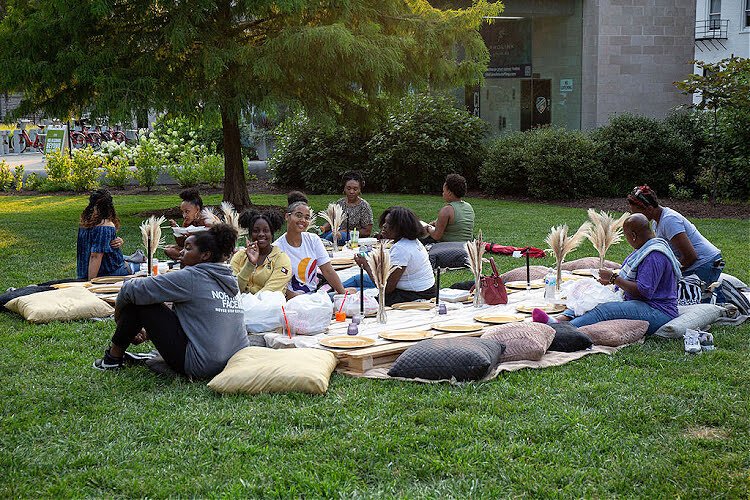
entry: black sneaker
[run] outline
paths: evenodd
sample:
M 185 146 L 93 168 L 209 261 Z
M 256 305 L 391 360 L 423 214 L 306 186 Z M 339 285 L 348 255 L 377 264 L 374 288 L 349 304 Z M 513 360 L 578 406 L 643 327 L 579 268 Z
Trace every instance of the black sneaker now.
M 145 364 L 145 362 L 157 356 L 158 352 L 153 351 L 146 353 L 132 353 L 126 350 L 123 356 L 123 360 L 124 364 L 131 365 L 140 365 Z
M 99 359 L 96 359 L 93 364 L 93 368 L 99 370 L 103 371 L 110 370 L 117 370 L 123 367 L 123 357 L 118 358 L 110 355 L 108 348 L 105 352 L 104 357 Z

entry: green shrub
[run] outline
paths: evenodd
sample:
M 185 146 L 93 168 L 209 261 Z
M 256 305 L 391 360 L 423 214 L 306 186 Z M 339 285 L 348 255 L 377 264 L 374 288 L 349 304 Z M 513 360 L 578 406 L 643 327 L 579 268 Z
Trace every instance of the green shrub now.
M 72 165 L 69 178 L 70 184 L 75 191 L 79 192 L 92 190 L 98 186 L 98 180 L 101 173 L 100 169 L 102 161 L 95 153 L 91 147 L 87 147 L 73 152 Z
M 198 162 L 198 173 L 200 182 L 205 183 L 214 188 L 219 186 L 224 179 L 224 159 L 221 155 L 215 154 L 202 156 Z M 243 158 L 243 165 L 245 160 Z
M 72 188 L 70 181 L 73 166 L 73 162 L 69 155 L 57 151 L 46 154 L 46 162 L 45 169 L 47 176 L 45 180 L 40 184 L 39 189 L 44 192 L 67 190 Z
M 382 190 L 391 192 L 428 193 L 440 192 L 446 175 L 450 173 L 460 173 L 466 178 L 470 188 L 477 185 L 479 168 L 484 156 L 483 140 L 487 131 L 486 122 L 455 106 L 455 99 L 444 95 L 414 94 L 405 97 L 390 114 L 387 121 L 367 144 L 370 160 L 368 168 L 368 182 Z
M 28 191 L 34 191 L 39 190 L 44 180 L 43 178 L 39 177 L 37 173 L 33 172 L 27 176 L 25 182 L 24 189 Z
M 105 181 L 109 186 L 121 189 L 123 189 L 127 184 L 132 175 L 129 162 L 125 157 L 117 157 L 104 161 L 103 168 L 105 175 Z
M 287 119 L 275 129 L 275 151 L 268 164 L 273 176 L 273 182 L 283 187 L 299 189 L 314 193 L 332 193 L 341 191 L 341 176 L 345 171 L 353 169 L 364 170 L 366 159 L 365 145 L 367 138 L 364 134 L 343 126 L 322 127 L 301 113 Z
M 141 186 L 146 187 L 148 192 L 156 183 L 160 173 L 163 169 L 162 165 L 161 156 L 159 155 L 155 141 L 150 141 L 147 137 L 140 141 L 135 153 L 135 157 L 134 161 L 136 169 L 134 173 L 134 177 Z
M 13 174 L 9 166 L 5 160 L 1 160 L 0 163 L 0 191 L 5 191 L 9 189 L 13 186 Z
M 200 172 L 198 160 L 191 153 L 185 153 L 180 157 L 179 164 L 175 165 L 171 165 L 166 169 L 169 173 L 181 187 L 189 187 L 196 186 L 200 181 Z
M 528 195 L 527 183 L 526 162 L 528 155 L 525 149 L 528 135 L 523 132 L 513 132 L 490 141 L 487 147 L 487 153 L 480 170 L 480 187 L 487 194 L 501 194 Z
M 24 184 L 24 165 L 19 165 L 15 167 L 13 174 L 13 185 L 15 190 L 19 192 L 23 190 Z
M 669 184 L 673 182 L 674 175 L 691 164 L 691 145 L 672 128 L 653 118 L 625 114 L 612 118 L 609 124 L 594 131 L 592 137 L 599 145 L 601 153 L 601 160 L 607 175 L 607 182 L 603 187 L 602 195 L 621 196 L 628 192 L 636 185 L 648 184 L 659 193 L 667 193 Z
M 716 192 L 716 196 L 721 199 L 729 199 L 746 200 L 750 199 L 750 142 L 747 137 L 750 129 L 750 110 L 742 109 L 721 109 L 716 112 L 715 123 L 713 112 L 704 112 L 705 116 L 703 131 L 706 144 L 701 153 L 700 164 L 700 173 L 696 182 L 706 194 Z

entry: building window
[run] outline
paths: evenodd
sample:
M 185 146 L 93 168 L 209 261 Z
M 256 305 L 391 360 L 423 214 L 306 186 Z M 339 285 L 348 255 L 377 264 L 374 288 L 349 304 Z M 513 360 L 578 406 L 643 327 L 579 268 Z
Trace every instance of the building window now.
M 744 22 L 743 25 L 745 29 L 749 29 L 750 27 L 750 0 L 745 0 L 745 3 L 743 15 Z
M 721 27 L 721 0 L 709 0 L 709 30 L 719 30 Z

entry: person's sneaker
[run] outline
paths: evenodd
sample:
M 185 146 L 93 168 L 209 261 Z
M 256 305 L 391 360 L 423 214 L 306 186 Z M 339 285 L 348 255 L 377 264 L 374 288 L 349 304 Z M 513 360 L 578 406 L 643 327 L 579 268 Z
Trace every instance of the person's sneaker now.
M 123 358 L 118 358 L 110 355 L 108 348 L 105 352 L 104 357 L 99 359 L 96 359 L 93 364 L 93 368 L 99 370 L 103 371 L 110 370 L 117 370 L 123 368 Z
M 716 349 L 714 342 L 714 339 L 712 334 L 708 332 L 700 332 L 699 339 L 700 344 L 703 351 L 712 351 Z
M 123 360 L 124 364 L 133 365 L 145 364 L 145 362 L 157 356 L 158 353 L 153 351 L 146 353 L 133 353 L 126 350 L 123 356 Z
M 686 329 L 684 336 L 684 348 L 685 352 L 693 354 L 700 353 L 701 351 L 701 345 L 699 339 L 699 332 L 695 330 L 690 329 Z

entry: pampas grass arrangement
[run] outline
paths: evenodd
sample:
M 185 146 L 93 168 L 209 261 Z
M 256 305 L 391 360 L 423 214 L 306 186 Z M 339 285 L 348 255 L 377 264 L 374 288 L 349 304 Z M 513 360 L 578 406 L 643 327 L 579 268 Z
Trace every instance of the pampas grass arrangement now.
M 388 321 L 385 311 L 385 292 L 388 279 L 398 266 L 392 266 L 390 262 L 390 254 L 386 247 L 390 240 L 381 240 L 380 245 L 373 249 L 367 257 L 367 261 L 369 265 L 373 280 L 379 292 L 378 300 L 379 304 L 377 316 L 378 323 L 384 324 Z
M 564 225 L 553 227 L 544 241 L 550 246 L 549 250 L 554 253 L 556 259 L 557 281 L 556 287 L 559 292 L 562 280 L 561 273 L 561 266 L 567 254 L 576 249 L 587 236 L 591 227 L 591 223 L 585 221 L 572 236 L 568 236 L 568 226 Z
M 209 227 L 223 222 L 213 207 L 205 207 L 201 212 L 201 217 L 203 218 L 205 225 Z
M 148 267 L 147 273 L 150 275 L 153 269 L 151 269 L 153 258 L 157 248 L 164 246 L 165 241 L 162 237 L 161 229 L 161 225 L 165 223 L 166 219 L 162 216 L 157 218 L 156 216 L 151 216 L 140 224 L 140 229 L 142 237 L 142 241 L 147 253 Z
M 476 239 L 465 243 L 469 259 L 469 267 L 474 276 L 475 282 L 473 303 L 474 307 L 479 307 L 482 305 L 481 292 L 481 280 L 483 257 L 485 250 L 485 245 L 483 241 L 483 235 L 481 230 L 480 230 Z
M 243 235 L 247 234 L 247 230 L 241 227 L 240 228 L 239 219 L 240 214 L 236 211 L 233 205 L 229 202 L 223 201 L 220 206 L 221 210 L 223 214 L 224 222 L 225 223 L 233 227 L 237 231 L 238 235 Z
M 328 205 L 327 210 L 319 212 L 319 216 L 323 218 L 330 225 L 333 236 L 333 243 L 334 251 L 338 251 L 338 240 L 337 233 L 344 221 L 345 217 L 343 211 L 343 207 L 335 203 L 333 203 Z
M 597 212 L 595 209 L 588 209 L 588 216 L 592 224 L 591 229 L 587 235 L 587 237 L 597 251 L 600 259 L 599 264 L 600 269 L 604 267 L 605 255 L 610 246 L 621 241 L 623 233 L 622 228 L 625 221 L 631 214 L 626 211 L 620 218 L 616 219 L 609 213 L 604 211 Z

